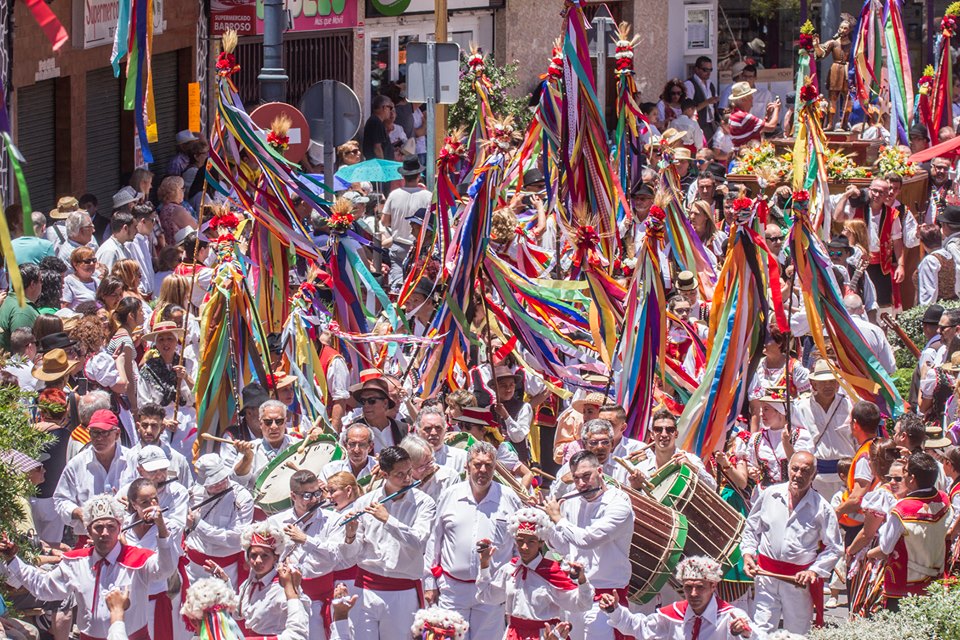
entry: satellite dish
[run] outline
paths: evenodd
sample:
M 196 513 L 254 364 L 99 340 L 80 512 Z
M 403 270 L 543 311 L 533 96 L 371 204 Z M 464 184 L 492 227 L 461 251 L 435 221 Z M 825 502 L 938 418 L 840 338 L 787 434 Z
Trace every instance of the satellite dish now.
M 346 143 L 356 135 L 362 122 L 362 113 L 359 99 L 350 87 L 341 82 L 333 80 L 324 80 L 314 84 L 303 94 L 299 108 L 306 118 L 309 126 L 311 140 L 318 145 L 331 144 L 326 139 L 325 127 L 328 119 L 332 120 L 333 147 Z

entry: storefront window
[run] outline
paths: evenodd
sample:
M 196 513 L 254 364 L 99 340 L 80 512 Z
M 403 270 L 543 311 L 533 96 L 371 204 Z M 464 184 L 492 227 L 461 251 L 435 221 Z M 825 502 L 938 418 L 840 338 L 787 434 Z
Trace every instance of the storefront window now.
M 378 93 L 380 89 L 388 83 L 390 79 L 391 57 L 391 42 L 392 38 L 389 37 L 371 38 L 370 71 L 370 94 L 374 95 Z

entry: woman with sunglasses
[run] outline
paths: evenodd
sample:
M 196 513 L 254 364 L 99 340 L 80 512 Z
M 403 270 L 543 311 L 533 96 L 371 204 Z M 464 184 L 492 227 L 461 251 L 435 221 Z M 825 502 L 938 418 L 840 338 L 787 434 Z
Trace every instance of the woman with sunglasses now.
M 62 295 L 62 307 L 74 309 L 78 304 L 85 302 L 95 302 L 99 279 L 95 276 L 96 268 L 96 262 L 95 251 L 89 247 L 83 246 L 76 249 L 70 254 L 70 262 L 74 272 L 65 276 Z
M 870 465 L 874 478 L 872 485 L 861 501 L 861 507 L 864 512 L 864 525 L 847 550 L 847 558 L 854 558 L 861 551 L 873 546 L 873 542 L 880 527 L 886 519 L 896 502 L 906 494 L 903 482 L 905 469 L 900 449 L 892 439 L 877 439 L 872 442 L 870 448 Z
M 680 105 L 681 101 L 686 98 L 686 90 L 683 81 L 678 78 L 673 78 L 668 80 L 661 95 L 658 104 L 658 119 L 657 126 L 662 131 L 669 127 L 672 120 L 683 114 Z

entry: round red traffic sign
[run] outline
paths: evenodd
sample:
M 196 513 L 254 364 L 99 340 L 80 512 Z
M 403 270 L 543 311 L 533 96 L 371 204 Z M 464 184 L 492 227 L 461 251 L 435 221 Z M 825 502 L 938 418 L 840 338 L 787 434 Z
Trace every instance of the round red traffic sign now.
M 250 115 L 255 124 L 264 130 L 264 137 L 270 132 L 272 124 L 277 117 L 285 115 L 290 119 L 292 123 L 287 133 L 289 140 L 287 149 L 284 153 L 284 157 L 288 160 L 296 163 L 300 162 L 306 153 L 311 141 L 309 126 L 305 117 L 296 107 L 282 102 L 274 102 L 261 105 L 252 111 Z

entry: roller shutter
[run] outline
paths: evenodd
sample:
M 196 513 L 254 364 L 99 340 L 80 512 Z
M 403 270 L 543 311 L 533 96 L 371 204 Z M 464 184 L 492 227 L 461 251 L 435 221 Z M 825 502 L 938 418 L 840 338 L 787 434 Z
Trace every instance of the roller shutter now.
M 122 103 L 120 80 L 114 77 L 112 68 L 108 67 L 87 73 L 86 80 L 87 93 L 86 104 L 86 191 L 97 196 L 100 210 L 106 212 L 110 210 L 113 194 L 117 192 L 121 186 L 121 125 L 120 120 Z M 82 194 L 74 194 L 78 197 Z
M 29 191 L 32 209 L 42 211 L 49 211 L 55 204 L 56 139 L 55 128 L 55 80 L 47 80 L 17 90 L 17 145 L 26 160 L 23 169 Z
M 159 186 L 160 181 L 165 174 L 168 163 L 176 152 L 175 135 L 183 127 L 178 127 L 179 94 L 177 52 L 175 51 L 153 56 L 152 71 L 158 132 L 158 142 L 149 145 L 155 161 L 149 167 L 156 175 L 153 183 L 155 188 Z

